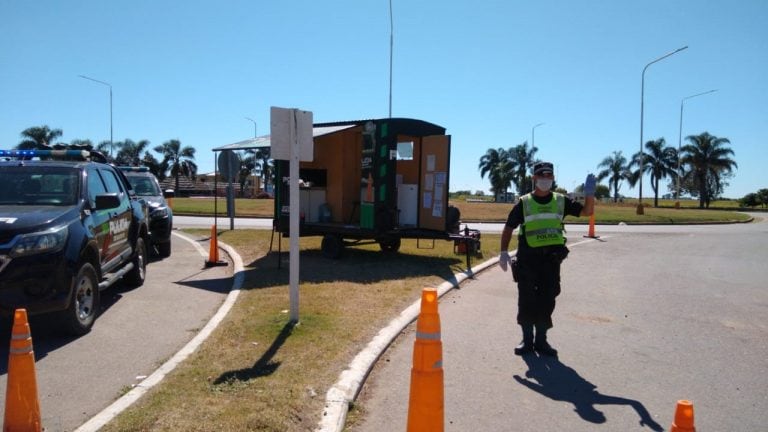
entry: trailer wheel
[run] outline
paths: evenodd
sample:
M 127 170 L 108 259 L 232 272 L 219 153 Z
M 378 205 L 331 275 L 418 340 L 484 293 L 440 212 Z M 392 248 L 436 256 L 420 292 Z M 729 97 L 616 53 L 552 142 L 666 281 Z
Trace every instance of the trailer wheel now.
M 401 245 L 401 237 L 388 237 L 380 240 L 379 243 L 381 250 L 385 252 L 397 252 Z
M 344 249 L 344 245 L 343 240 L 340 236 L 328 234 L 324 236 L 322 240 L 321 247 L 322 253 L 324 257 L 332 259 L 338 259 L 342 254 Z

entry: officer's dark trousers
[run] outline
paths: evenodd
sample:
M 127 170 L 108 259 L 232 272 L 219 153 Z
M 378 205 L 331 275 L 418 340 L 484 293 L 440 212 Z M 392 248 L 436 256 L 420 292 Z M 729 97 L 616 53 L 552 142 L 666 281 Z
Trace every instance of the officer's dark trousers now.
M 522 326 L 534 325 L 538 328 L 548 329 L 552 327 L 552 314 L 555 308 L 555 299 L 560 293 L 560 262 L 546 256 L 532 255 L 518 256 L 518 309 L 517 322 Z

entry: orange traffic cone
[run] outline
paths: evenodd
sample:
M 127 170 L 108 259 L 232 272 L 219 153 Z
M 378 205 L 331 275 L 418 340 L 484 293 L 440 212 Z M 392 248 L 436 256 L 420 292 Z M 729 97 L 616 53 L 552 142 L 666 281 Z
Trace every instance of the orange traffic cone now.
M 211 230 L 210 244 L 209 251 L 209 257 L 205 264 L 206 267 L 222 266 L 226 266 L 227 262 L 219 259 L 218 249 L 217 234 L 217 228 L 215 224 L 213 224 Z
M 589 226 L 588 235 L 584 236 L 586 238 L 593 238 L 595 239 L 600 237 L 595 235 L 595 217 L 594 210 L 592 214 L 590 217 L 589 222 Z
M 34 355 L 30 328 L 28 322 L 26 309 L 17 309 L 14 313 L 14 319 L 11 338 L 8 364 L 5 412 L 3 428 L 3 432 L 24 431 L 42 431 L 40 411 L 37 392 Z
M 442 348 L 440 322 L 438 311 L 438 296 L 436 288 L 424 288 L 422 293 L 421 310 L 417 320 L 417 330 L 414 344 L 413 363 L 411 377 L 407 432 L 440 432 L 444 430 L 444 390 L 442 360 Z
M 695 432 L 694 421 L 694 413 L 693 402 L 686 400 L 679 400 L 677 403 L 673 425 L 671 425 L 670 432 Z

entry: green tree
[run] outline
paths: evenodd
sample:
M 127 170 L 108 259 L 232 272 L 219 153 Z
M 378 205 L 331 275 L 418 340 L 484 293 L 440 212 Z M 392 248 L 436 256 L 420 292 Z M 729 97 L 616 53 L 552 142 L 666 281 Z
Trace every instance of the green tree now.
M 193 162 L 195 151 L 194 147 L 188 146 L 182 147 L 179 140 L 173 139 L 153 148 L 155 152 L 160 153 L 163 157 L 161 164 L 169 168 L 171 176 L 175 179 L 175 185 L 174 190 L 178 195 L 179 189 L 179 177 L 183 175 L 194 180 L 197 173 L 197 165 Z
M 151 173 L 157 177 L 159 181 L 165 180 L 167 176 L 166 174 L 168 170 L 168 162 L 164 160 L 162 161 L 157 160 L 155 157 L 148 152 L 145 152 L 143 157 L 141 161 L 141 166 L 147 167 Z
M 268 179 L 271 179 L 272 171 L 271 147 L 262 147 L 260 148 L 246 150 L 246 155 L 252 155 L 254 164 L 254 168 L 258 168 L 260 170 L 262 178 L 262 187 L 265 191 L 268 183 Z
M 115 158 L 115 163 L 119 165 L 139 166 L 141 162 L 141 154 L 151 143 L 147 140 L 140 140 L 139 142 L 135 142 L 130 139 L 125 139 L 127 140 L 115 143 L 115 146 L 119 149 Z
M 599 168 L 605 168 L 601 171 L 599 171 L 596 177 L 598 181 L 601 181 L 607 179 L 609 183 L 609 187 L 613 189 L 614 202 L 618 201 L 621 182 L 625 180 L 630 181 L 632 177 L 627 159 L 623 155 L 621 151 L 614 151 L 611 155 L 607 157 L 596 166 Z
M 527 142 L 523 143 L 511 148 L 507 151 L 514 167 L 514 175 L 513 180 L 516 185 L 518 193 L 522 195 L 532 191 L 531 178 L 528 173 L 536 162 L 535 155 L 539 148 L 534 146 L 529 149 Z
M 733 150 L 726 146 L 731 142 L 726 138 L 719 138 L 706 132 L 699 135 L 691 135 L 685 138 L 689 143 L 681 148 L 681 164 L 686 166 L 685 174 L 698 190 L 699 208 L 709 208 L 710 202 L 720 194 L 726 184 L 725 179 L 730 178 L 733 170 L 739 166 L 730 156 L 734 155 Z
M 756 194 L 759 204 L 761 204 L 764 208 L 768 206 L 768 188 L 762 188 L 756 192 Z
M 630 170 L 633 166 L 637 166 L 638 170 L 633 173 L 633 178 L 630 182 L 633 186 L 636 182 L 635 177 L 639 179 L 639 168 L 642 156 L 643 173 L 650 173 L 650 180 L 652 189 L 654 193 L 654 207 L 658 207 L 659 183 L 663 178 L 670 177 L 674 179 L 677 175 L 677 149 L 667 146 L 664 138 L 660 138 L 645 143 L 646 152 L 641 155 L 639 152 L 634 155 L 632 161 L 629 165 Z
M 17 149 L 30 150 L 35 149 L 40 150 L 53 148 L 52 147 L 55 141 L 63 135 L 63 131 L 60 129 L 51 129 L 46 125 L 42 126 L 28 128 L 21 132 L 21 136 L 23 139 L 16 147 Z
M 745 196 L 739 200 L 741 206 L 744 207 L 755 207 L 761 204 L 761 203 L 756 193 L 750 193 Z
M 496 149 L 488 149 L 485 154 L 480 159 L 478 167 L 482 179 L 487 174 L 491 184 L 491 188 L 494 193 L 494 201 L 498 201 L 499 193 L 506 193 L 512 181 L 513 177 L 514 166 L 507 151 L 502 148 Z
M 256 160 L 253 154 L 246 151 L 244 156 L 240 156 L 240 168 L 238 172 L 238 180 L 240 188 L 240 193 L 241 197 L 244 196 L 245 183 L 247 182 L 248 177 L 252 172 L 256 165 Z

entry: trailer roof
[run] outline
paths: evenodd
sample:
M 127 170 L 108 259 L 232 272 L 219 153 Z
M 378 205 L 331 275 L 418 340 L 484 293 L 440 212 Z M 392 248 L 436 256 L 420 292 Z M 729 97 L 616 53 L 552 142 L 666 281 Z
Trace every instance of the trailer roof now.
M 356 127 L 371 121 L 378 122 L 386 120 L 392 124 L 392 128 L 403 134 L 410 135 L 436 135 L 445 133 L 445 129 L 437 125 L 420 120 L 404 118 L 393 118 L 389 119 L 372 119 L 325 123 L 315 123 L 313 126 L 313 138 Z M 245 150 L 258 148 L 271 147 L 271 141 L 270 134 L 257 137 L 233 143 L 211 149 L 215 152 L 227 150 Z

